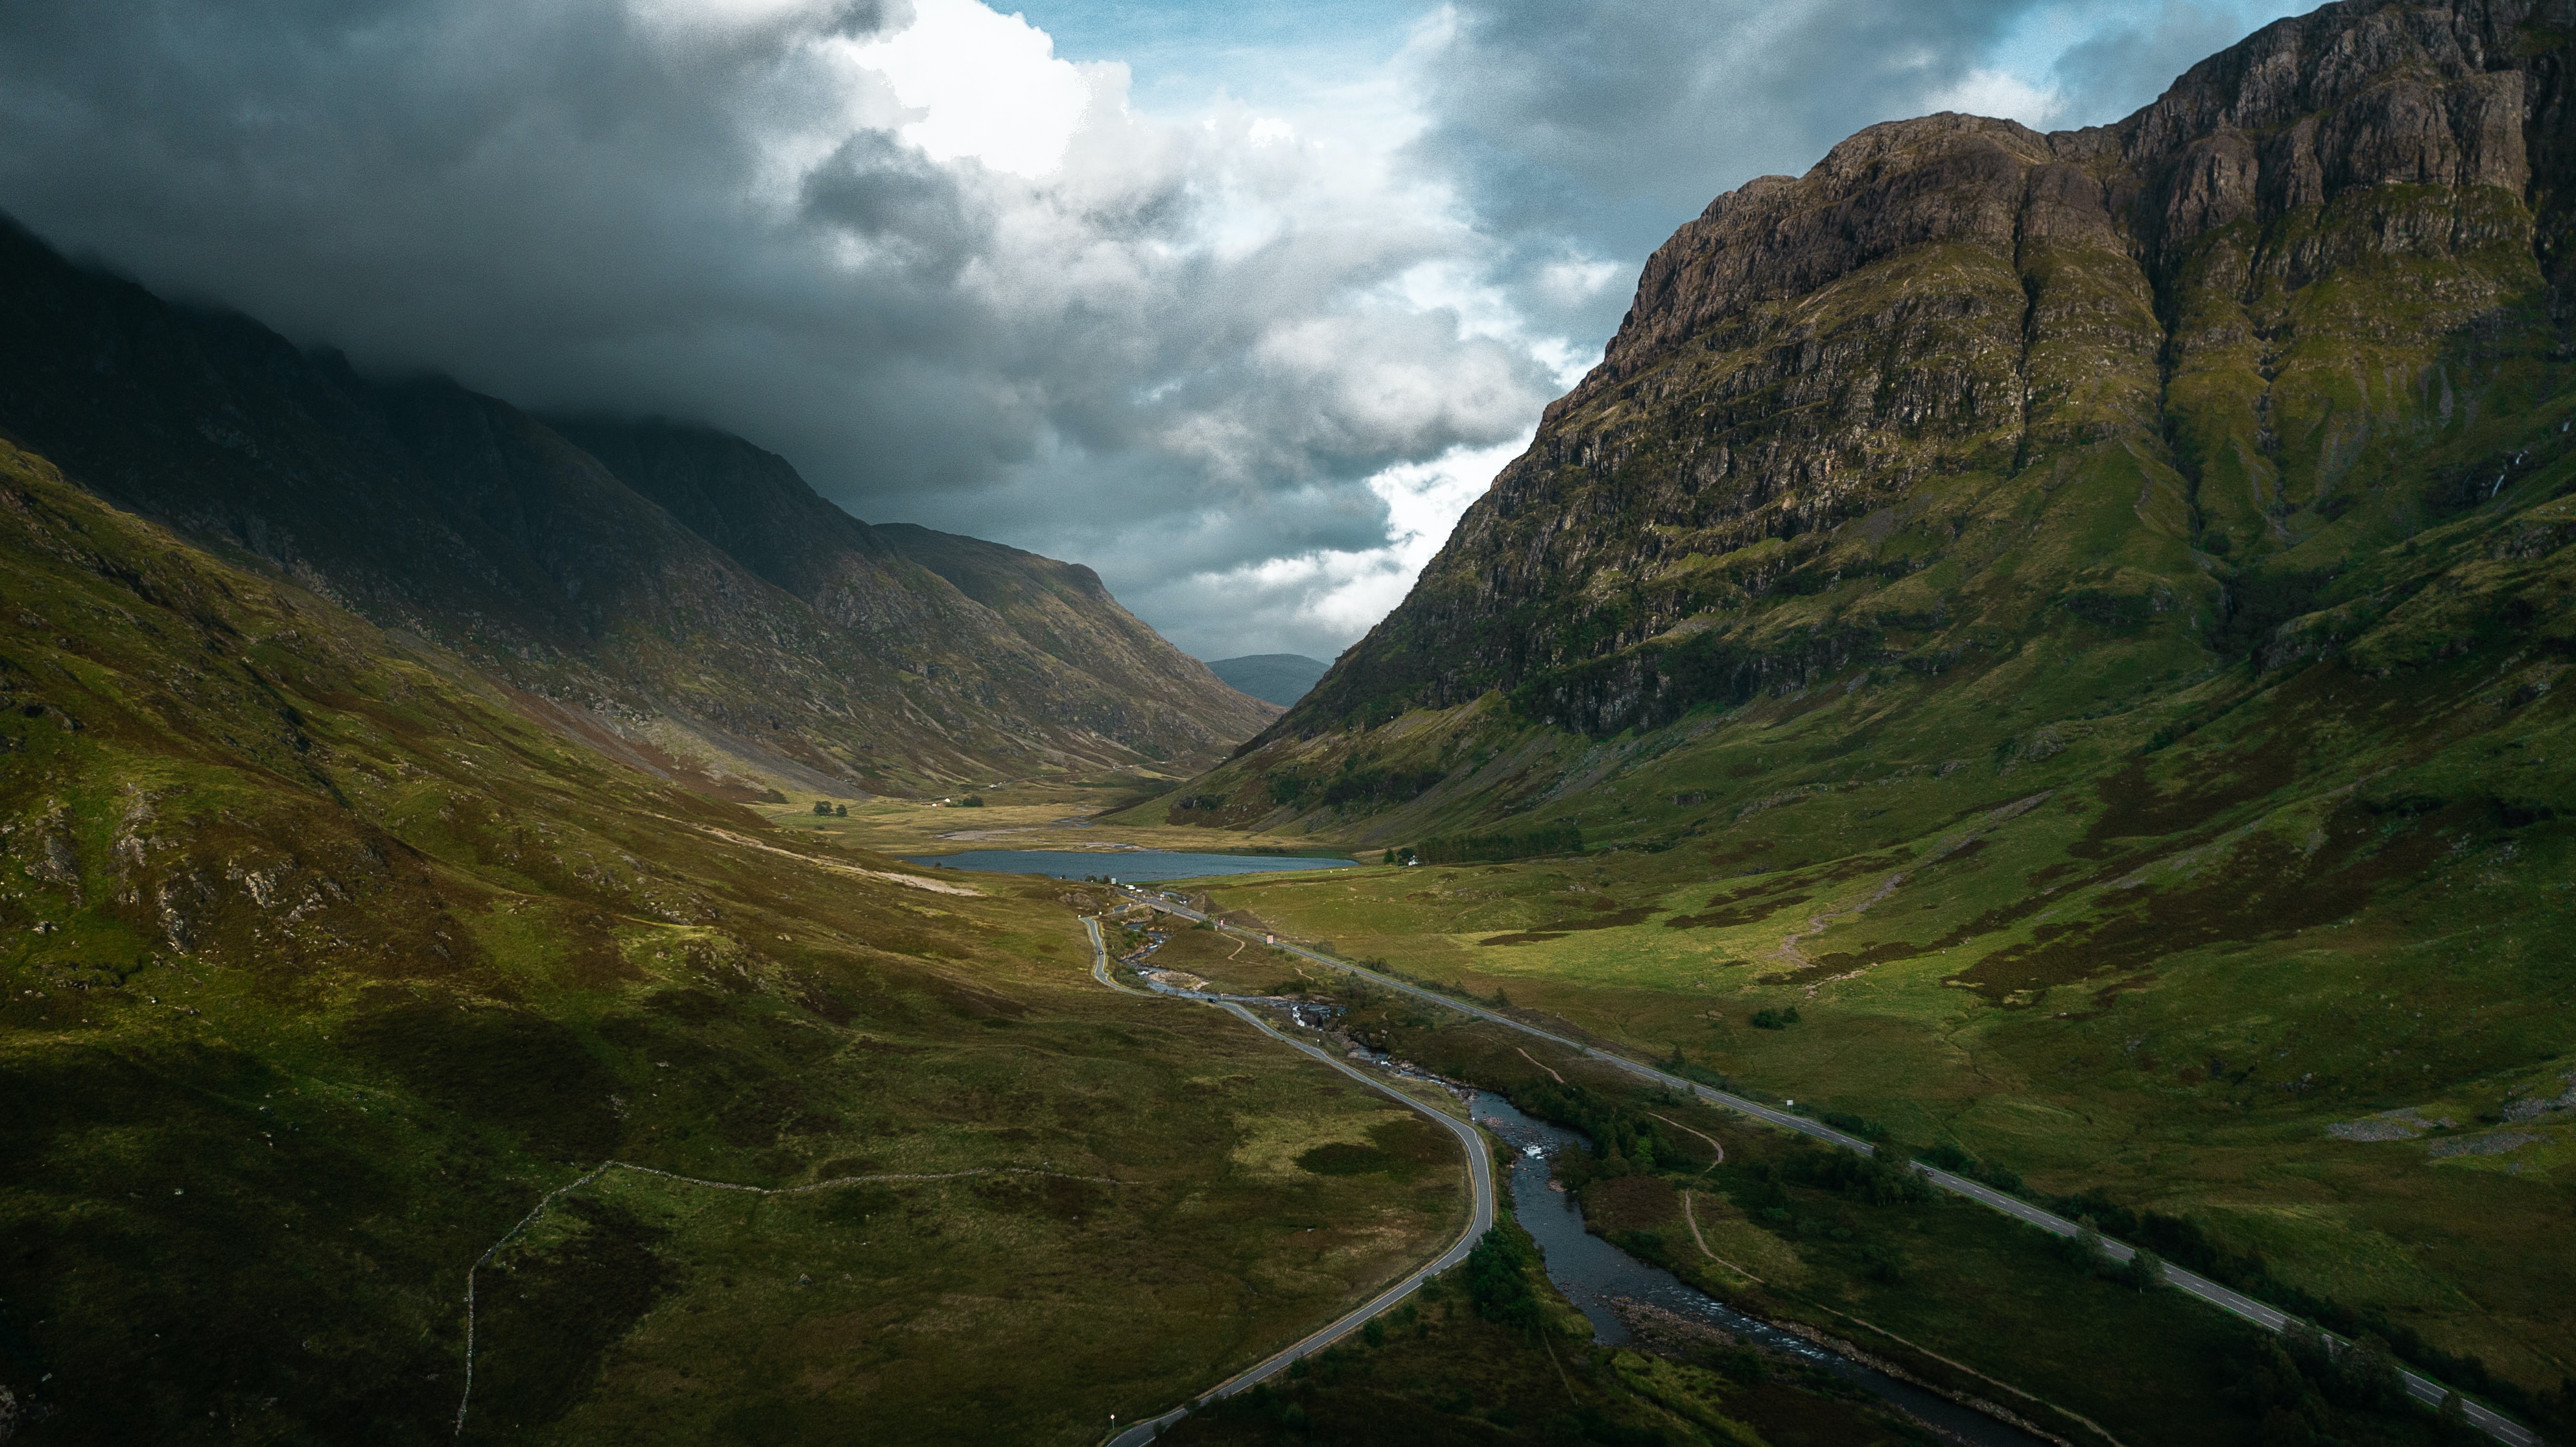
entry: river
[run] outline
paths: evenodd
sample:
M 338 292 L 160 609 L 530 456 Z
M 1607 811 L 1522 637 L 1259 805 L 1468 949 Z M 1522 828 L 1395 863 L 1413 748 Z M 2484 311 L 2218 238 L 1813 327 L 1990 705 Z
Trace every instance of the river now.
M 1640 1301 L 1733 1334 L 1753 1344 L 1833 1373 L 1958 1439 L 1984 1447 L 2047 1447 L 2043 1439 L 1866 1367 L 1760 1319 L 1741 1313 L 1663 1270 L 1639 1261 L 1587 1231 L 1572 1194 L 1551 1188 L 1551 1159 L 1558 1151 L 1589 1149 L 1583 1135 L 1527 1117 L 1498 1094 L 1478 1090 L 1472 1094 L 1471 1114 L 1510 1147 L 1509 1188 L 1518 1220 L 1540 1246 L 1548 1279 L 1592 1322 L 1597 1341 L 1623 1345 L 1631 1336 L 1610 1305 L 1617 1298 Z

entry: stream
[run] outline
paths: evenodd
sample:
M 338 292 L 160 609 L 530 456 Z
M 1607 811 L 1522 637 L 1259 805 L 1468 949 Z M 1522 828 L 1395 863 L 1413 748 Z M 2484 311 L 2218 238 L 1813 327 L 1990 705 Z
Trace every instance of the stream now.
M 1474 1091 L 1470 1113 L 1509 1146 L 1509 1191 L 1520 1223 L 1540 1245 L 1548 1278 L 1592 1322 L 1597 1342 L 1622 1345 L 1632 1338 L 1609 1304 L 1619 1298 L 1640 1301 L 1733 1334 L 1747 1342 L 1834 1374 L 1959 1440 L 1983 1447 L 2043 1447 L 2044 1440 L 1915 1386 L 1868 1368 L 1760 1319 L 1739 1312 L 1658 1267 L 1646 1265 L 1586 1231 L 1581 1212 L 1571 1194 L 1550 1187 L 1551 1159 L 1558 1151 L 1590 1148 L 1582 1134 L 1527 1117 L 1497 1093 Z

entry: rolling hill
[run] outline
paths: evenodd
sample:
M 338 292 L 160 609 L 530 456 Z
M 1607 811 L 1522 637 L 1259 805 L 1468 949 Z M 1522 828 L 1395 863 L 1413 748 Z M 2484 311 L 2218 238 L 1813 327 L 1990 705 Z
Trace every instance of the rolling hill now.
M 1155 1009 L 1102 989 L 1061 885 L 942 877 L 769 822 L 568 738 L 451 651 L 375 624 L 264 566 L 233 565 L 91 495 L 35 454 L 0 443 L 0 1143 L 10 1167 L 0 1221 L 0 1424 L 21 1440 L 65 1443 L 809 1440 L 1091 1442 L 1110 1413 L 1158 1411 L 1302 1333 L 1454 1232 L 1455 1159 L 1401 1108 L 1361 1099 L 1213 1011 Z M 1419 1147 L 1423 1192 L 1293 1170 L 1271 1156 L 1346 1137 Z

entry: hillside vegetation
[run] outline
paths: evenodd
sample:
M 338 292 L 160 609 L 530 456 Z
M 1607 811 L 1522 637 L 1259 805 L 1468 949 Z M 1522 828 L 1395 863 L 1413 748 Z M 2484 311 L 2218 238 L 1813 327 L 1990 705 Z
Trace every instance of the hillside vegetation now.
M 1417 1131 L 1409 1111 L 1343 1086 L 1215 1012 L 1113 995 L 1091 981 L 1084 932 L 1056 886 L 948 878 L 769 827 L 758 815 L 619 763 L 539 724 L 452 653 L 380 630 L 314 591 L 222 561 L 69 485 L 45 459 L 0 445 L 0 1189 L 0 1428 L 56 1443 L 478 1441 L 1093 1441 L 1110 1415 L 1158 1411 L 1303 1333 L 1434 1249 L 1465 1210 L 1453 1156 L 1434 1151 L 1406 1175 L 1318 1175 L 1299 1156 Z M 472 1267 L 472 1401 L 465 1400 Z
M 2566 671 L 2576 652 L 2576 393 L 2564 267 L 2576 167 L 2565 7 L 2355 3 L 2267 27 L 2117 126 L 2059 134 L 1951 114 L 1872 127 L 1798 178 L 1765 177 L 1719 199 L 1656 253 L 1609 353 L 1465 518 L 1408 599 L 1260 740 L 1135 818 L 1291 833 L 1456 864 L 1216 887 L 1219 903 L 1418 975 L 1557 1013 L 1613 1040 L 2009 1166 L 2042 1187 L 2190 1215 L 2289 1288 L 2348 1305 L 2541 1388 L 2576 1370 L 2576 1280 L 2564 1239 L 2576 1197 L 2569 876 L 2576 795 Z
M 333 352 L 303 352 L 250 319 L 176 307 L 129 283 L 74 267 L 22 231 L 0 224 L 0 432 L 58 466 L 73 483 L 252 569 L 291 579 L 388 629 L 430 640 L 518 691 L 533 711 L 635 764 L 736 797 L 813 792 L 936 795 L 952 783 L 1117 767 L 1200 767 L 1260 728 L 1276 711 L 1231 690 L 1116 605 L 1082 569 L 987 544 L 986 571 L 1055 600 L 1042 619 L 957 584 L 813 491 L 784 459 L 714 430 L 653 421 L 538 418 L 446 380 L 362 378 Z

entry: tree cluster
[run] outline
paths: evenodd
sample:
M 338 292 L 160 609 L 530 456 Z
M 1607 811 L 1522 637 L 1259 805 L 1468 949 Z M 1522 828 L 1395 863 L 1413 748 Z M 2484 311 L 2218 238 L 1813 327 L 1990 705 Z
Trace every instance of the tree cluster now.
M 2373 1335 L 2343 1346 L 2303 1323 L 2294 1322 L 2286 1332 L 2254 1338 L 2231 1362 L 2227 1394 L 2235 1404 L 2260 1418 L 2258 1441 L 2265 1447 L 2334 1447 L 2335 1408 L 2370 1413 L 2391 1413 L 2403 1409 L 2408 1401 L 2398 1367 L 2386 1344 Z
M 1417 861 L 1426 864 L 1493 863 L 1538 856 L 1583 853 L 1583 835 L 1578 823 L 1570 822 L 1542 825 L 1527 831 L 1436 837 L 1394 850 L 1400 862 Z
M 1471 1251 L 1461 1269 L 1470 1302 L 1478 1315 L 1501 1325 L 1533 1329 L 1545 1319 L 1542 1306 L 1528 1279 L 1528 1272 L 1539 1263 L 1534 1247 L 1515 1233 L 1498 1226 L 1488 1231 Z
M 1688 1159 L 1684 1151 L 1661 1135 L 1653 1118 L 1578 1084 L 1538 1081 L 1515 1086 L 1508 1094 L 1513 1104 L 1525 1113 L 1581 1132 L 1590 1141 L 1590 1156 L 1559 1160 L 1558 1174 L 1572 1190 L 1593 1178 L 1623 1176 L 1639 1170 L 1651 1170 L 1660 1162 L 1679 1164 Z
M 1945 1142 L 1922 1152 L 1918 1158 L 1940 1169 L 1976 1180 L 2006 1192 L 2021 1193 L 2025 1184 L 2018 1173 L 2001 1164 L 1979 1160 L 1955 1144 Z

